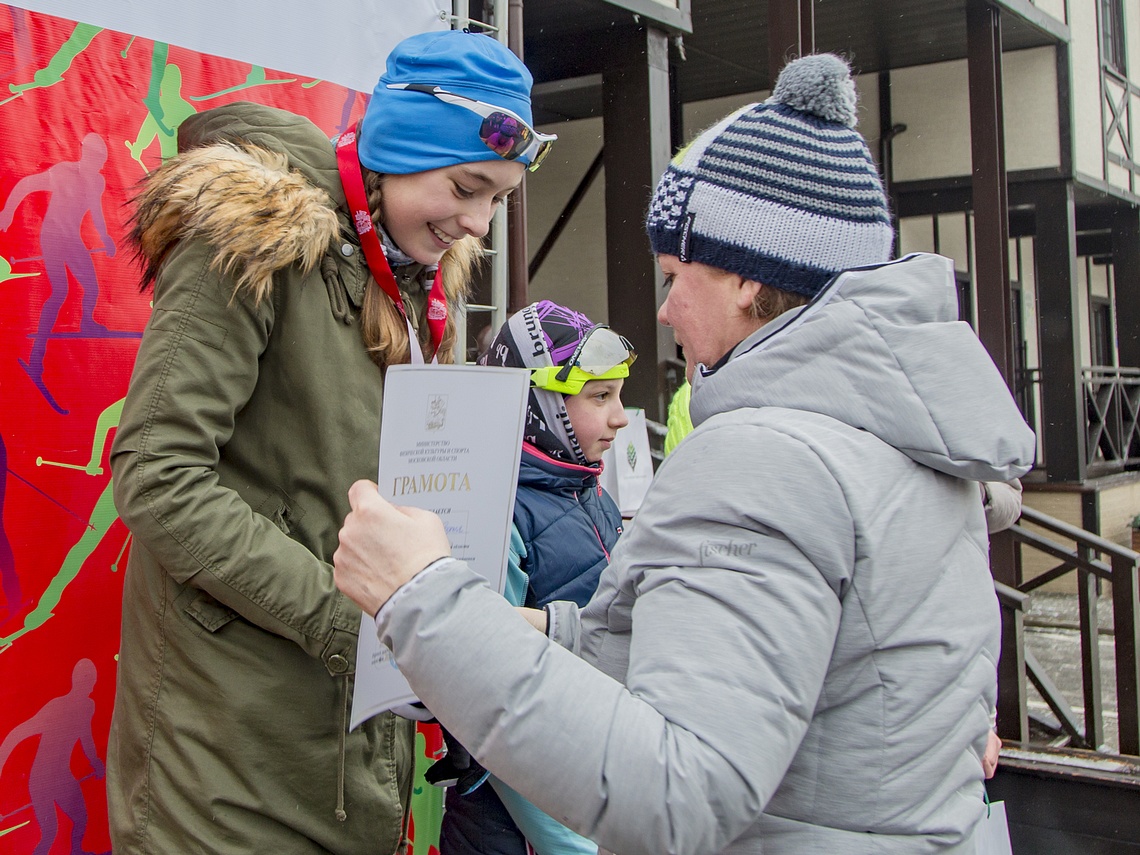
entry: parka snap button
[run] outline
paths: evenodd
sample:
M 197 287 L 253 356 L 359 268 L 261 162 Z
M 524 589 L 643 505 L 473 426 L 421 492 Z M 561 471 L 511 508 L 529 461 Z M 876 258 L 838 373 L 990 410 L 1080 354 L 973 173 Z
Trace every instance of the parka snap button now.
M 338 674 L 343 673 L 348 670 L 349 666 L 348 660 L 345 657 L 338 654 L 334 654 L 328 658 L 328 668 L 334 673 Z
M 350 257 L 355 253 L 355 248 L 350 244 L 347 243 L 342 245 L 340 249 L 341 252 L 344 257 Z

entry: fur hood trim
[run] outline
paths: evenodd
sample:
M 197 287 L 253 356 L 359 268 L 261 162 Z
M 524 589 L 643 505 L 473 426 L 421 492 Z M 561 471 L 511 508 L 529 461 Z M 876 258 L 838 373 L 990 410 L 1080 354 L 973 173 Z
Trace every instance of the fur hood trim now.
M 299 171 L 289 169 L 287 156 L 255 146 L 218 143 L 182 152 L 148 176 L 136 198 L 131 237 L 145 266 L 143 288 L 151 285 L 168 250 L 181 239 L 201 239 L 217 250 L 213 268 L 235 278 L 235 291 L 248 288 L 258 302 L 271 291 L 274 273 L 297 263 L 306 273 L 312 269 L 341 230 L 335 204 L 326 191 L 314 185 Z

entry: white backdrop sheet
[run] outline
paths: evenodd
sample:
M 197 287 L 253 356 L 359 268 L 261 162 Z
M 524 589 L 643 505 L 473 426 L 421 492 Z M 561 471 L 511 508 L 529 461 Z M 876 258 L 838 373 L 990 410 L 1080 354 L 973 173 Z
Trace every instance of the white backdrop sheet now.
M 315 3 L 309 0 L 118 0 L 22 0 L 19 7 L 285 72 L 334 82 L 359 91 L 371 92 L 382 70 L 385 57 L 398 40 L 415 33 L 449 28 L 450 0 L 336 0 L 330 3 Z

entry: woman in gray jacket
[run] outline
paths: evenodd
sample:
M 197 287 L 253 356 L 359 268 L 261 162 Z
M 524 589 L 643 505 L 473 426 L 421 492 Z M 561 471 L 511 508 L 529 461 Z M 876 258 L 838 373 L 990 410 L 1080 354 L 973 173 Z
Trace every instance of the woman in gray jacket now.
M 638 853 L 972 853 L 972 834 L 983 812 L 982 763 L 995 696 L 1000 617 L 988 567 L 986 527 L 976 482 L 1019 478 L 1031 465 L 1035 441 L 985 350 L 958 316 L 952 264 L 937 255 L 914 255 L 890 262 L 891 226 L 877 171 L 854 125 L 854 85 L 843 61 L 823 54 L 798 60 L 785 68 L 769 101 L 740 109 L 702 134 L 676 157 L 655 191 L 646 226 L 668 288 L 659 316 L 683 346 L 693 390 L 690 408 L 695 429 L 662 464 L 640 510 L 613 554 L 596 596 L 581 612 L 559 605 L 545 614 L 550 640 L 529 629 L 463 563 L 450 558 L 441 526 L 430 514 L 391 507 L 366 483 L 356 484 L 335 560 L 338 585 L 376 618 L 378 632 L 419 696 L 488 769 L 568 826 L 622 855 Z

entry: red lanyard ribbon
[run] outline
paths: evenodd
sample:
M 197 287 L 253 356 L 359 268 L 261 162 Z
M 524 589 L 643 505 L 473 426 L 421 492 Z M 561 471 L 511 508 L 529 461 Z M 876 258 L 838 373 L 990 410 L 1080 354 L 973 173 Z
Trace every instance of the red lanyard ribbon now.
M 342 134 L 336 144 L 337 166 L 354 225 L 361 242 L 367 264 L 376 282 L 389 297 L 403 316 L 409 328 L 411 361 L 415 363 L 422 362 L 422 356 L 397 283 L 372 222 L 357 151 L 358 126 Z M 432 287 L 428 297 L 425 315 L 432 342 L 432 361 L 435 361 L 446 325 L 448 310 L 440 266 L 436 271 Z

